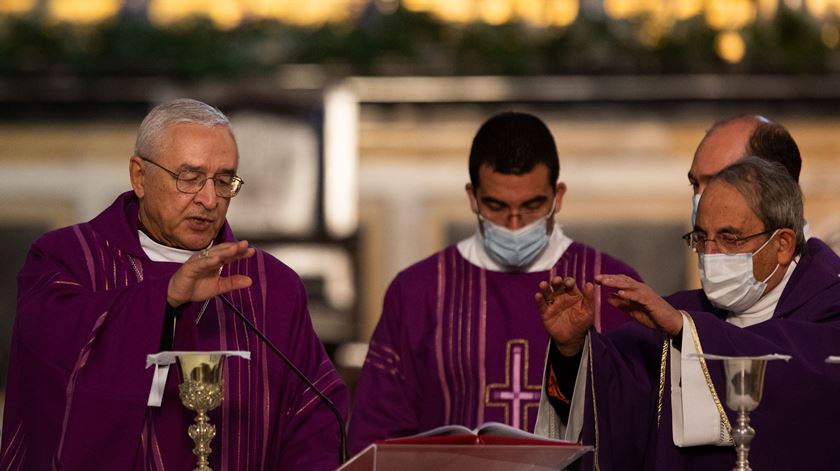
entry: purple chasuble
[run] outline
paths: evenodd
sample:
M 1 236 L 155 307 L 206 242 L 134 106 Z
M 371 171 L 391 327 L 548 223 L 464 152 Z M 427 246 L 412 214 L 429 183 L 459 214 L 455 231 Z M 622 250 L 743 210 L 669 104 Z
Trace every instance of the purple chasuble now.
M 840 459 L 840 448 L 837 444 L 840 409 L 840 366 L 824 363 L 827 356 L 840 354 L 840 258 L 822 241 L 811 238 L 784 290 L 771 319 L 745 328 L 740 328 L 725 321 L 726 313 L 712 306 L 701 290 L 680 292 L 666 298 L 672 305 L 689 313 L 694 321 L 704 353 L 747 356 L 779 353 L 792 355 L 791 362 L 771 361 L 767 365 L 763 398 L 757 409 L 750 414 L 751 424 L 756 430 L 749 457 L 751 466 L 757 470 L 791 469 L 836 470 Z M 583 435 L 584 444 L 597 445 L 600 470 L 650 469 L 657 470 L 732 470 L 735 462 L 733 446 L 698 446 L 679 448 L 673 442 L 670 391 L 670 360 L 665 373 L 666 378 L 660 423 L 657 428 L 657 403 L 663 334 L 634 322 L 607 335 L 592 333 L 593 377 L 588 378 Z M 723 362 L 707 360 L 708 371 L 731 424 L 735 425 L 735 414 L 725 407 L 726 393 Z M 593 453 L 582 458 L 580 469 L 593 469 Z M 592 399 L 593 382 L 598 428 L 594 427 Z M 685 325 L 682 336 L 691 335 Z
M 529 273 L 487 271 L 465 260 L 453 245 L 401 272 L 386 292 L 382 316 L 371 340 L 368 354 L 359 379 L 349 431 L 351 455 L 377 440 L 414 434 L 446 424 L 461 424 L 472 428 L 489 421 L 501 422 L 528 431 L 533 431 L 540 395 L 548 337 L 534 299 L 540 281 L 547 281 L 554 275 L 575 277 L 579 283 L 590 281 L 599 273 L 622 273 L 640 279 L 632 268 L 588 246 L 575 242 L 564 253 L 551 270 Z M 612 330 L 630 318 L 607 303 L 599 288 L 597 324 L 605 330 Z
M 145 367 L 146 355 L 159 351 L 169 279 L 181 264 L 148 260 L 139 243 L 137 232 L 138 199 L 128 191 L 92 221 L 51 232 L 40 238 L 32 247 L 18 279 L 18 303 L 12 342 L 0 455 L 0 470 L 182 470 L 194 468 L 193 443 L 185 431 L 196 415 L 183 406 L 178 397 L 179 372 L 177 366 L 171 367 L 161 407 L 146 407 L 154 369 Z M 321 401 L 232 314 L 217 298 L 209 301 L 198 325 L 195 321 L 204 303 L 190 303 L 180 309 L 173 350 L 249 350 L 252 359 L 227 358 L 225 368 L 224 399 L 221 406 L 208 414 L 216 428 L 210 459 L 213 470 L 243 470 L 260 469 L 329 470 L 337 466 L 339 438 L 337 421 Z M 222 275 L 243 274 L 254 280 L 250 288 L 224 294 L 270 338 L 343 411 L 347 406 L 347 391 L 311 327 L 303 284 L 291 269 L 259 249 L 253 257 L 225 266 Z M 215 243 L 236 240 L 226 223 Z

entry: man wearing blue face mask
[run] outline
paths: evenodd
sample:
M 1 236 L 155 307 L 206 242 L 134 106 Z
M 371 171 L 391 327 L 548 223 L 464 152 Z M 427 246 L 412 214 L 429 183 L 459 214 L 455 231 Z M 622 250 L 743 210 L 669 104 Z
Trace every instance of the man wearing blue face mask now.
M 559 161 L 554 139 L 545 124 L 532 114 L 510 112 L 496 115 L 483 124 L 474 138 L 469 159 L 470 182 L 465 189 L 478 227 L 475 235 L 435 254 L 400 273 L 389 288 L 385 298 L 382 317 L 374 333 L 356 392 L 356 399 L 349 430 L 351 451 L 357 452 L 375 440 L 418 433 L 441 425 L 460 424 L 472 428 L 491 420 L 533 431 L 548 340 L 533 300 L 533 291 L 539 282 L 555 276 L 575 276 L 583 282 L 593 280 L 598 273 L 621 273 L 638 280 L 635 270 L 609 256 L 567 237 L 554 219 L 562 204 L 566 186 L 559 179 Z M 600 297 L 594 310 L 594 325 L 598 331 L 610 331 L 630 318 Z M 575 378 L 555 378 L 555 381 L 571 381 Z
M 840 460 L 840 449 L 836 445 L 836 418 L 840 416 L 840 368 L 825 363 L 826 357 L 840 353 L 840 258 L 822 241 L 803 238 L 802 194 L 797 184 L 779 164 L 751 156 L 736 162 L 710 178 L 700 201 L 695 229 L 683 238 L 698 255 L 702 290 L 684 291 L 663 299 L 647 286 L 622 275 L 600 275 L 581 292 L 568 278 L 542 284 L 536 296 L 547 329 L 556 343 L 549 356 L 549 370 L 561 374 L 578 371 L 588 379 L 563 392 L 575 398 L 565 423 L 561 420 L 565 410 L 541 402 L 537 433 L 581 440 L 598 448 L 582 469 L 694 469 L 715 470 L 732 469 L 736 458 L 731 439 L 734 414 L 723 407 L 726 389 L 722 362 L 698 360 L 691 354 L 706 353 L 733 356 L 756 356 L 775 353 L 792 355 L 792 361 L 768 363 L 762 403 L 749 417 L 757 433 L 750 450 L 750 462 L 757 469 L 834 469 Z M 595 284 L 616 290 L 610 303 L 627 311 L 637 321 L 604 336 L 590 330 Z

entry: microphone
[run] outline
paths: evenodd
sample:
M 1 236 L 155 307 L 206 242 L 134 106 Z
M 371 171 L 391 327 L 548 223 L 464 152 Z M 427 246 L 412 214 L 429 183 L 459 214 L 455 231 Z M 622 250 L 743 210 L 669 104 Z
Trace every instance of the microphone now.
M 332 412 L 335 416 L 338 422 L 340 433 L 339 466 L 343 465 L 346 461 L 347 453 L 346 444 L 347 440 L 344 420 L 340 412 L 333 402 L 310 381 L 304 373 L 299 370 L 291 360 L 276 347 L 273 344 L 249 319 L 223 295 L 217 295 L 225 304 L 232 309 L 238 318 L 269 347 L 269 349 L 279 356 L 284 363 L 313 391 Z

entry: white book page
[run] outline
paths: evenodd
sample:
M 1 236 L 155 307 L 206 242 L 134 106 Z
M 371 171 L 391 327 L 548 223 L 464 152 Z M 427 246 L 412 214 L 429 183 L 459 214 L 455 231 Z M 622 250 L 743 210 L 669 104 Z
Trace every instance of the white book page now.
M 430 437 L 437 436 L 460 435 L 475 435 L 476 433 L 472 430 L 462 425 L 452 424 L 454 425 L 446 425 L 438 427 L 410 436 L 411 437 Z

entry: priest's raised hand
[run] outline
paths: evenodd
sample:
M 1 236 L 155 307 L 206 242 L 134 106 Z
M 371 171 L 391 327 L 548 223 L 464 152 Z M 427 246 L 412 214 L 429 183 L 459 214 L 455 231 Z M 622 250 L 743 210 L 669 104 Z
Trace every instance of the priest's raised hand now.
M 250 258 L 254 255 L 255 249 L 249 246 L 247 241 L 243 241 L 221 243 L 193 255 L 174 273 L 169 282 L 167 296 L 167 301 L 170 306 L 177 307 L 188 302 L 202 301 L 224 293 L 249 287 L 252 283 L 251 277 L 244 275 L 221 276 L 223 266 L 238 260 Z
M 539 291 L 534 295 L 546 330 L 554 340 L 556 346 L 561 353 L 566 356 L 572 356 L 578 353 L 583 347 L 588 330 L 592 327 L 594 320 L 595 305 L 594 296 L 595 288 L 592 283 L 585 283 L 583 293 L 578 289 L 575 279 L 571 277 L 562 278 L 556 275 L 550 282 L 541 281 L 539 285 Z
M 660 330 L 672 336 L 676 335 L 681 331 L 683 322 L 682 316 L 679 311 L 661 297 L 649 286 L 624 275 L 617 275 L 603 274 L 595 276 L 595 282 L 603 287 L 616 290 L 608 297 L 608 302 L 613 306 L 624 311 L 640 323 L 648 327 Z

